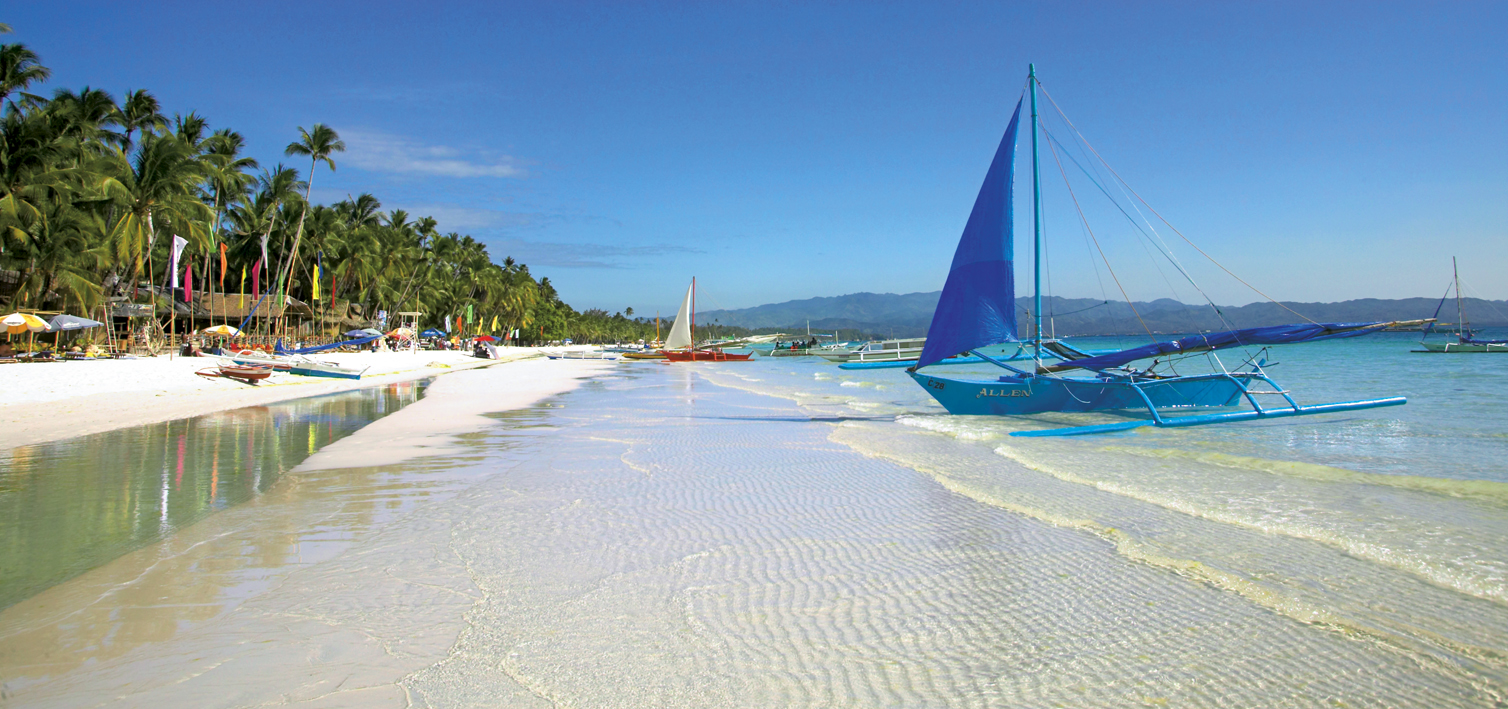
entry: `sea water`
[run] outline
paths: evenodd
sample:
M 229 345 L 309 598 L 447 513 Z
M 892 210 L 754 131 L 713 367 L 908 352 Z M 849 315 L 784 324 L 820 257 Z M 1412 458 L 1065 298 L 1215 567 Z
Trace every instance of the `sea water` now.
M 466 452 L 371 470 L 337 471 L 276 483 L 261 504 L 218 512 L 160 542 L 202 545 L 221 557 L 267 555 L 292 543 L 262 521 L 303 528 L 316 518 L 345 546 L 268 581 L 265 590 L 210 622 L 182 623 L 103 658 L 96 649 L 136 635 L 133 614 L 99 614 L 93 640 L 72 645 L 87 671 L 8 663 L 19 697 L 40 706 L 114 700 L 129 705 L 231 706 L 389 689 L 390 704 L 428 706 L 1496 706 L 1508 697 L 1508 598 L 1504 597 L 1508 523 L 1502 407 L 1493 393 L 1508 374 L 1508 356 L 1411 354 L 1408 337 L 1384 335 L 1273 349 L 1270 374 L 1305 403 L 1407 395 L 1408 406 L 1333 415 L 1067 439 L 1014 438 L 1011 430 L 1118 420 L 1107 414 L 1032 418 L 950 417 L 899 369 L 846 371 L 818 359 L 760 358 L 744 363 L 625 363 L 614 373 L 463 442 Z M 0 614 L 0 630 L 41 627 L 29 605 L 56 609 L 104 578 L 136 580 L 164 554 L 116 561 Z M 386 515 L 297 512 L 392 496 L 373 489 L 430 485 L 443 476 L 448 493 L 418 498 Z M 181 594 L 157 585 L 150 593 L 160 614 Z M 944 375 L 992 375 L 988 369 L 948 367 Z
M 255 498 L 275 485 L 285 472 L 319 449 L 418 399 L 425 382 L 405 382 L 386 386 L 220 412 L 0 451 L 0 582 L 0 610 L 60 581 L 159 540 L 212 514 Z
M 899 369 L 845 370 L 814 360 L 769 359 L 760 369 L 708 371 L 708 380 L 788 398 L 813 415 L 839 421 L 830 439 L 857 451 L 925 473 L 952 491 L 991 506 L 1105 539 L 1125 558 L 1232 594 L 1270 612 L 1408 654 L 1423 666 L 1495 687 L 1485 696 L 1500 700 L 1508 664 L 1508 407 L 1501 394 L 1508 386 L 1508 357 L 1416 353 L 1416 334 L 1389 334 L 1223 354 L 1214 367 L 1266 360 L 1268 373 L 1304 404 L 1406 395 L 1408 405 L 1349 413 L 1180 429 L 1143 428 L 1109 435 L 1062 438 L 1011 438 L 1012 431 L 1125 420 L 1125 414 L 1098 413 L 1025 417 L 962 417 L 949 415 Z M 938 376 L 993 378 L 1001 370 L 986 365 L 938 367 Z M 1145 343 L 1131 338 L 1080 338 L 1081 349 L 1109 349 Z

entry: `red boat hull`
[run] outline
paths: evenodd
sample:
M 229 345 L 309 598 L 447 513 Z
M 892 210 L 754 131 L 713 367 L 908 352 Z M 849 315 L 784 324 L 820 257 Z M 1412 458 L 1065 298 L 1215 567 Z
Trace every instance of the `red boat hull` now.
M 665 355 L 666 360 L 673 362 L 709 361 L 747 361 L 752 357 L 752 353 L 748 354 L 731 354 L 720 351 L 694 350 L 673 350 L 669 351 L 661 350 L 661 354 Z
M 272 369 L 268 367 L 252 366 L 237 366 L 223 365 L 216 368 L 201 370 L 196 373 L 202 376 L 212 378 L 230 378 L 250 384 L 266 379 L 272 374 Z

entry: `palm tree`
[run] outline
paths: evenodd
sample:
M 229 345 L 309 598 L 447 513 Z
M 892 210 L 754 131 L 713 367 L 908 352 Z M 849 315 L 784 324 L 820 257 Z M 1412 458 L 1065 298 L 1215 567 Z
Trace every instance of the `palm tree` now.
M 39 57 L 23 44 L 0 44 L 0 103 L 12 94 L 24 91 L 30 84 L 47 80 L 51 70 L 39 64 Z
M 117 120 L 124 130 L 123 150 L 129 152 L 133 146 L 133 133 L 140 131 L 144 133 L 165 131 L 167 126 L 166 118 L 161 114 L 161 107 L 156 98 L 144 90 L 127 91 L 120 109 L 120 115 Z
M 259 167 L 254 158 L 238 156 L 244 147 L 244 139 L 240 134 L 228 129 L 220 129 L 205 141 L 203 160 L 206 166 L 208 187 L 213 197 L 213 211 L 214 217 L 209 248 L 206 252 L 204 272 L 207 277 L 210 272 L 209 253 L 225 241 L 220 237 L 225 210 L 231 203 L 243 200 L 256 180 L 245 171 Z M 222 269 L 221 286 L 225 274 Z
M 133 163 L 126 164 L 124 154 L 116 152 L 117 178 L 127 196 L 122 201 L 123 212 L 109 230 L 109 239 L 118 260 L 132 264 L 133 282 L 141 271 L 143 259 L 147 262 L 149 280 L 154 283 L 152 253 L 158 228 L 163 228 L 201 245 L 207 243 L 209 236 L 205 227 L 213 217 L 211 209 L 199 199 L 198 188 L 205 178 L 204 164 L 197 159 L 191 147 L 174 137 L 150 135 L 143 140 Z
M 125 136 L 109 128 L 119 124 L 119 110 L 114 100 L 107 92 L 85 86 L 78 94 L 66 89 L 58 89 L 48 107 L 50 113 L 60 121 L 59 132 L 62 136 L 76 141 L 80 160 L 86 150 L 101 154 L 112 145 L 124 146 Z
M 331 156 L 332 153 L 344 151 L 346 147 L 334 130 L 324 124 L 316 123 L 311 131 L 299 128 L 301 136 L 300 140 L 289 144 L 285 149 L 285 155 L 291 156 L 298 155 L 311 157 L 311 173 L 306 183 L 305 208 L 301 214 L 295 236 L 292 257 L 289 262 L 285 278 L 292 273 L 303 231 L 309 197 L 312 192 L 313 174 L 319 163 L 324 161 L 332 172 L 337 168 Z

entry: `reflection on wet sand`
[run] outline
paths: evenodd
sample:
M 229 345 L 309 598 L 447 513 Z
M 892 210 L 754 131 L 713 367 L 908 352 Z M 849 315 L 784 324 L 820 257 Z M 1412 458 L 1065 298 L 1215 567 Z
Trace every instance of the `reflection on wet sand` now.
M 307 621 L 319 625 L 321 593 L 298 592 L 296 602 L 285 602 L 264 592 L 299 581 L 298 572 L 317 564 L 326 564 L 380 528 L 396 542 L 420 549 L 402 569 L 367 568 L 357 561 L 351 573 L 327 577 L 326 582 L 354 584 L 342 591 L 366 595 L 387 613 L 412 603 L 413 612 L 456 614 L 474 598 L 464 575 L 445 570 L 443 560 L 416 558 L 445 545 L 444 535 L 430 539 L 417 532 L 400 533 L 390 525 L 421 505 L 451 496 L 493 468 L 468 467 L 448 458 L 443 464 L 416 462 L 392 468 L 351 468 L 287 475 L 255 498 L 18 603 L 0 613 L 0 678 L 7 693 L 22 691 L 39 682 L 122 657 L 145 645 L 179 639 L 191 628 L 216 642 L 190 645 L 201 656 L 241 644 L 258 635 L 236 633 L 231 625 L 205 633 L 202 625 L 255 598 L 264 606 L 236 618 L 274 619 L 281 626 Z M 509 439 L 505 432 L 469 436 L 478 453 L 500 459 Z M 444 625 L 426 620 L 396 639 L 413 646 L 424 644 L 425 627 Z M 383 582 L 397 583 L 401 600 L 377 600 Z M 454 635 L 437 634 L 433 652 L 443 651 Z M 518 431 L 528 428 L 529 411 L 513 415 Z M 360 648 L 363 638 L 340 643 L 345 648 Z M 302 445 L 304 431 L 294 435 Z
M 0 576 L 0 609 L 72 576 L 161 539 L 218 511 L 246 502 L 273 485 L 281 475 L 315 451 L 367 424 L 418 399 L 423 386 L 412 381 L 337 395 L 248 408 L 12 449 L 0 457 Z

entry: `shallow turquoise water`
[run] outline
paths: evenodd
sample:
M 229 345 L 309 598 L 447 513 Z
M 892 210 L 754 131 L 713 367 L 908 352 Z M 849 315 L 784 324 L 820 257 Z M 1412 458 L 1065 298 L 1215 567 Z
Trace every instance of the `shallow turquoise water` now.
M 406 382 L 336 394 L 227 411 L 0 451 L 0 609 L 61 581 L 165 537 L 214 513 L 250 500 L 278 482 L 282 475 L 319 449 L 420 398 L 424 383 Z
M 400 465 L 283 479 L 274 494 L 167 536 L 204 540 L 208 554 L 249 557 L 296 545 L 282 527 L 313 528 L 315 517 L 339 540 L 287 572 L 260 561 L 256 598 L 175 624 L 168 591 L 143 592 L 164 631 L 150 642 L 124 643 L 140 609 L 101 608 L 87 633 L 68 620 L 57 630 L 86 654 L 116 642 L 120 652 L 72 672 L 17 661 L 15 686 L 45 707 L 135 691 L 133 705 L 248 705 L 274 701 L 299 677 L 345 682 L 323 662 L 357 651 L 324 638 L 325 629 L 351 629 L 389 652 L 421 634 L 439 638 L 435 654 L 394 680 L 412 706 L 1495 706 L 1508 697 L 1508 490 L 1495 426 L 1503 411 L 1487 387 L 1508 357 L 1411 355 L 1409 337 L 1389 336 L 1276 349 L 1271 373 L 1307 403 L 1408 394 L 1410 405 L 1354 414 L 1068 439 L 1012 439 L 1014 429 L 1115 419 L 1103 414 L 1037 420 L 949 416 L 900 370 L 845 371 L 816 359 L 758 358 L 746 363 L 628 363 L 576 391 L 462 440 L 460 452 Z M 446 476 L 445 494 L 410 495 L 393 507 L 381 486 L 410 486 Z M 2 617 L 20 628 L 32 624 L 30 601 Z M 202 675 L 183 658 L 202 658 L 217 669 Z M 134 580 L 135 567 L 117 564 L 104 570 Z M 353 663 L 367 673 L 384 658 L 363 656 Z M 324 510 L 344 505 L 362 510 L 342 517 Z

